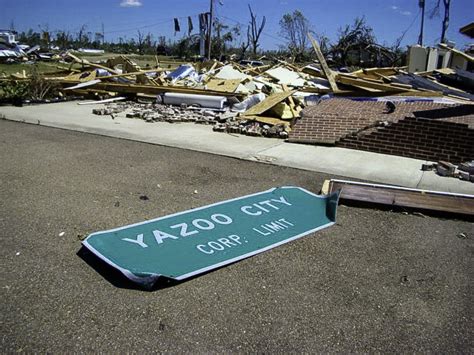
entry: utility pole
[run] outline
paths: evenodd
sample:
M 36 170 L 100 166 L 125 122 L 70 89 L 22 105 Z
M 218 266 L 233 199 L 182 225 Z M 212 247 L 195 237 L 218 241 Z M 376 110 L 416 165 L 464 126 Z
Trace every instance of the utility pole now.
M 101 26 L 102 34 L 103 43 L 102 43 L 104 46 L 105 42 L 105 36 L 104 25 L 102 22 Z
M 212 59 L 211 58 L 211 40 L 213 20 L 213 0 L 210 0 L 210 5 L 209 20 L 208 39 L 208 60 Z
M 447 43 L 446 34 L 449 24 L 450 10 L 450 4 L 451 0 L 443 0 L 444 8 L 444 15 L 442 24 L 441 43 Z
M 425 8 L 425 0 L 419 0 L 419 6 L 421 9 L 421 24 L 420 33 L 418 41 L 418 43 L 421 47 L 423 44 L 423 32 L 424 26 Z

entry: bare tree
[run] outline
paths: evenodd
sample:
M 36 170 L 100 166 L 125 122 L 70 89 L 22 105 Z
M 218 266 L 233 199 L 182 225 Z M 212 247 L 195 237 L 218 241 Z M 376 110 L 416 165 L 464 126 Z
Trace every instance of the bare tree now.
M 56 45 L 60 47 L 62 49 L 68 49 L 70 46 L 72 41 L 72 37 L 68 31 L 58 31 L 56 37 Z
M 49 24 L 44 24 L 42 25 L 38 25 L 38 26 L 41 31 L 41 37 L 40 44 L 42 48 L 45 48 L 49 47 L 50 41 Z
M 449 25 L 450 11 L 450 6 L 451 0 L 443 0 L 444 10 L 444 15 L 442 23 L 442 29 L 440 42 L 442 43 L 446 43 L 446 33 Z M 430 18 L 433 18 L 439 16 L 441 0 L 437 0 L 437 1 L 430 14 Z
M 94 42 L 93 44 L 98 47 L 102 42 L 103 44 L 104 36 L 102 32 L 95 32 L 94 35 Z
M 279 23 L 280 25 L 280 34 L 288 40 L 288 47 L 293 57 L 298 58 L 298 59 L 302 57 L 307 49 L 308 45 L 308 40 L 307 33 L 311 32 L 311 28 L 310 24 L 308 20 L 299 10 L 296 10 L 292 13 L 288 13 L 283 16 Z
M 242 41 L 240 45 L 240 54 L 241 58 L 244 58 L 247 51 L 250 45 L 251 40 L 250 37 L 250 25 L 248 25 L 247 30 L 246 36 L 246 40 Z
M 372 28 L 368 25 L 367 25 L 364 17 L 360 18 L 356 18 L 352 26 L 347 25 L 342 29 L 339 30 L 337 43 L 333 45 L 330 51 L 336 61 L 341 65 L 350 65 L 349 54 L 350 51 L 358 52 L 359 56 L 357 62 L 360 62 L 362 53 L 366 48 L 375 43 L 376 43 Z
M 77 36 L 78 46 L 81 47 L 85 41 L 86 44 L 87 42 L 87 34 L 85 34 L 86 28 L 87 28 L 85 24 L 83 24 L 80 28 L 78 33 Z
M 141 54 L 143 53 L 145 39 L 145 35 L 139 30 L 137 30 L 137 44 L 140 55 Z
M 257 24 L 257 19 L 252 10 L 250 6 L 251 5 L 248 5 L 251 17 L 250 26 L 249 24 L 248 33 L 249 42 L 250 42 L 252 46 L 252 50 L 254 57 L 257 53 L 257 49 L 259 44 L 258 44 L 260 36 L 264 28 L 266 22 L 266 18 L 264 15 L 260 25 L 259 27 Z

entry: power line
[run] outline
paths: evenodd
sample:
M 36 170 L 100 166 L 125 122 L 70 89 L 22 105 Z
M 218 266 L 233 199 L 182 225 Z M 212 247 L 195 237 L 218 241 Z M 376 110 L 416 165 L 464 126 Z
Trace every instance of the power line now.
M 115 28 L 122 28 L 130 26 L 130 27 L 135 26 L 147 25 L 155 23 L 158 21 L 162 21 L 169 20 L 168 16 L 165 18 L 143 19 L 136 21 L 116 22 L 109 24 L 108 23 L 108 27 Z
M 410 24 L 402 33 L 402 35 L 396 40 L 400 42 L 398 43 L 401 43 L 406 34 L 413 26 L 420 15 L 421 11 L 421 9 L 420 8 L 417 15 Z
M 137 27 L 133 28 L 124 29 L 111 31 L 105 32 L 105 34 L 110 34 L 124 32 L 136 30 L 153 27 L 163 24 L 171 22 L 173 22 L 174 18 L 169 18 L 165 20 L 151 24 Z M 182 16 L 180 17 L 174 17 L 178 19 L 186 19 L 189 17 L 187 16 Z M 192 17 L 200 15 L 198 14 L 194 14 L 189 16 L 191 16 Z
M 105 32 L 105 34 L 112 34 L 116 33 L 127 32 L 135 30 L 139 30 L 141 29 L 153 27 L 163 24 L 171 22 L 173 22 L 173 19 L 170 19 L 166 20 L 148 25 L 132 28 L 117 30 Z

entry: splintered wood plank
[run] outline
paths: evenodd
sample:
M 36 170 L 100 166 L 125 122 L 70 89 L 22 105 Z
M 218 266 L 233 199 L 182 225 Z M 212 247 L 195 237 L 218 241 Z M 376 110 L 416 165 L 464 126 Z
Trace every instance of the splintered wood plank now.
M 296 106 L 294 101 L 291 95 L 288 99 L 289 103 L 289 105 L 292 115 L 293 118 L 296 118 L 297 116 L 297 114 L 295 110 Z M 282 86 L 283 90 L 287 91 L 288 89 L 286 85 L 284 84 L 282 84 Z
M 310 33 L 308 33 L 308 36 L 316 53 L 316 55 L 321 66 L 321 68 L 326 76 L 329 82 L 331 88 L 334 93 L 337 93 L 339 90 L 335 80 L 335 76 L 334 72 L 330 69 L 319 46 L 319 45 L 316 40 L 312 37 Z
M 238 87 L 242 81 L 241 79 L 228 79 L 230 80 L 222 79 L 210 79 L 206 84 L 207 89 L 217 91 L 222 91 L 231 93 L 235 92 Z
M 128 84 L 102 82 L 99 80 L 94 81 L 94 89 L 124 94 L 137 94 L 139 93 L 151 95 L 155 95 L 167 92 L 171 92 L 206 95 L 219 96 L 223 96 L 227 97 L 232 96 L 243 97 L 244 95 L 237 93 L 232 93 L 217 91 L 175 86 L 160 86 L 150 85 Z M 48 80 L 50 81 L 59 83 L 63 85 L 67 85 L 78 84 L 78 81 L 64 80 Z M 88 85 L 92 85 L 90 82 Z
M 392 206 L 396 206 L 446 212 L 469 215 L 474 215 L 474 195 L 459 194 L 407 188 L 401 187 L 376 184 L 363 183 L 340 180 L 330 180 L 329 184 L 328 193 L 341 189 L 340 199 L 343 199 Z
M 348 75 L 339 74 L 338 81 L 343 84 L 366 88 L 375 89 L 387 92 L 397 92 L 407 90 L 406 88 L 394 87 L 389 84 L 385 84 L 381 82 L 377 82 L 372 80 L 366 80 Z
M 474 62 L 474 57 L 473 57 L 468 54 L 451 47 L 450 47 L 445 44 L 442 43 L 438 44 L 439 47 L 453 52 L 461 56 L 467 60 L 471 62 Z
M 286 121 L 276 118 L 272 117 L 256 116 L 241 116 L 241 117 L 237 119 L 242 120 L 249 120 L 272 125 L 282 125 L 286 126 L 287 129 L 290 130 L 290 121 Z
M 122 74 L 115 70 L 102 65 L 90 62 L 87 60 L 83 58 L 79 58 L 75 56 L 69 52 L 67 52 L 67 56 L 68 56 L 78 63 L 88 66 L 106 70 L 114 74 Z
M 259 115 L 270 109 L 287 98 L 292 95 L 295 91 L 283 91 L 285 92 L 275 93 L 267 97 L 266 99 L 252 107 L 248 110 L 243 113 L 247 116 L 252 115 Z

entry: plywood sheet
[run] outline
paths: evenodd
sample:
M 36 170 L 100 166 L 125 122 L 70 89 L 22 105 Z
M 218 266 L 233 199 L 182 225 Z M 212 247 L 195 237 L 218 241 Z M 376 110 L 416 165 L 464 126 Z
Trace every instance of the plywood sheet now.
M 328 193 L 339 190 L 341 191 L 340 198 L 349 200 L 393 206 L 398 206 L 428 210 L 439 211 L 469 215 L 474 215 L 474 195 L 458 194 L 416 189 L 385 185 L 364 183 L 340 180 L 330 180 L 328 189 Z M 328 184 L 324 184 L 327 189 Z
M 290 96 L 295 92 L 293 91 L 283 91 L 285 92 L 275 93 L 269 96 L 264 100 L 256 105 L 250 108 L 249 110 L 245 111 L 244 115 L 259 115 L 270 109 L 277 104 L 284 100 Z

